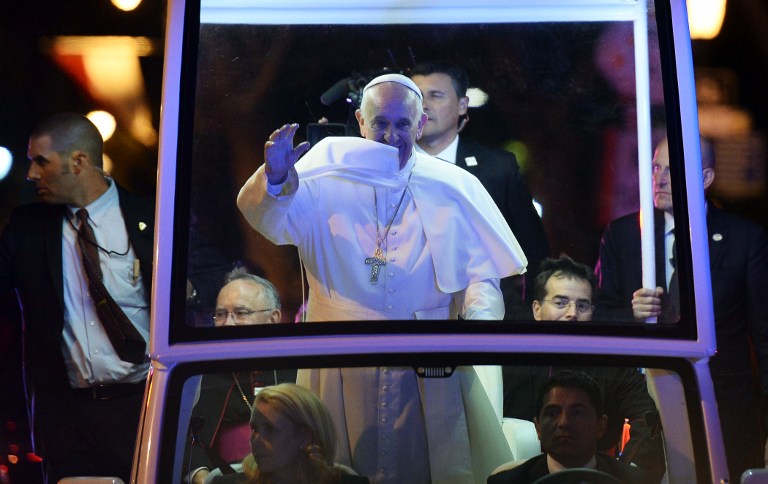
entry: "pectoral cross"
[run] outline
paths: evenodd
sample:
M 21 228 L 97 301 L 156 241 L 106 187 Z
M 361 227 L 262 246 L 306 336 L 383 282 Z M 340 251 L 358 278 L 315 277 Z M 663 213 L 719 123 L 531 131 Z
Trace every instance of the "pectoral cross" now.
M 383 253 L 380 247 L 377 247 L 373 257 L 365 258 L 365 265 L 371 265 L 371 271 L 370 284 L 377 284 L 380 270 L 380 267 L 386 265 L 386 261 L 383 255 Z

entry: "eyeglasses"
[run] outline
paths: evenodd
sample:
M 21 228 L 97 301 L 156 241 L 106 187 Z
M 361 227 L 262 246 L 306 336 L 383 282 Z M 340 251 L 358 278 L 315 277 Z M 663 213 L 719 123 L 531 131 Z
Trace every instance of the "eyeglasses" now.
M 550 303 L 560 310 L 565 310 L 573 305 L 578 313 L 590 313 L 594 311 L 594 305 L 592 305 L 590 301 L 586 300 L 580 300 L 572 301 L 565 297 L 556 297 L 551 299 L 545 299 L 544 301 Z
M 227 323 L 231 316 L 235 323 L 238 324 L 248 323 L 251 316 L 256 313 L 272 311 L 275 309 L 269 309 L 253 310 L 242 308 L 238 308 L 231 312 L 225 309 L 216 309 L 211 315 L 214 322 L 220 325 Z

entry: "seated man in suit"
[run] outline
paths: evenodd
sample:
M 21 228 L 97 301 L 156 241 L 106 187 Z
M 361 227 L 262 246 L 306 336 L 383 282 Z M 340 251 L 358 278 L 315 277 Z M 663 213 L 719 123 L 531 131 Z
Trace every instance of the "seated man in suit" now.
M 621 460 L 628 463 L 632 463 L 646 470 L 658 481 L 665 471 L 662 441 L 660 434 L 652 431 L 645 418 L 646 413 L 657 411 L 655 403 L 648 393 L 643 376 L 637 369 L 625 367 L 573 366 L 566 369 L 581 371 L 594 379 L 601 391 L 607 418 L 606 430 L 598 440 L 597 449 L 612 456 L 622 436 L 624 423 L 627 418 L 631 424 L 630 438 L 624 447 Z M 557 259 L 545 259 L 534 284 L 532 309 L 534 319 L 538 321 L 561 321 L 584 322 L 592 320 L 593 298 L 595 291 L 595 277 L 590 268 L 564 255 Z M 537 414 L 534 396 L 537 390 L 557 368 L 550 366 L 509 366 L 503 368 L 504 417 L 533 420 Z
M 192 434 L 196 443 L 190 448 L 188 482 L 201 483 L 212 469 L 219 467 L 224 472 L 230 472 L 229 464 L 239 462 L 250 453 L 249 442 L 250 429 L 249 424 L 254 396 L 261 388 L 286 382 L 295 382 L 296 370 L 270 370 L 220 374 L 205 374 L 201 380 L 200 397 L 192 413 Z M 213 317 L 214 326 L 265 324 L 281 322 L 281 306 L 278 292 L 272 283 L 239 267 L 227 274 L 224 285 L 219 292 Z
M 541 260 L 549 254 L 549 245 L 541 219 L 535 209 L 530 192 L 514 155 L 510 152 L 484 146 L 463 135 L 459 136 L 468 121 L 469 98 L 467 94 L 469 83 L 468 75 L 463 69 L 453 63 L 441 61 L 428 61 L 417 64 L 411 71 L 411 78 L 423 93 L 423 108 L 428 117 L 416 146 L 417 150 L 458 166 L 476 176 L 495 202 L 518 241 L 528 261 L 528 271 L 514 280 L 510 278 L 502 279 L 501 284 L 506 310 L 505 319 L 529 318 L 526 310 L 531 301 L 530 290 Z M 522 304 L 520 300 L 522 294 L 526 304 Z
M 581 468 L 594 470 L 618 478 L 621 482 L 630 484 L 654 482 L 639 468 L 618 461 L 606 455 L 597 452 L 597 443 L 606 430 L 607 418 L 603 410 L 602 396 L 596 382 L 583 372 L 566 370 L 555 374 L 546 381 L 537 395 L 535 424 L 543 454 L 527 460 L 515 467 L 503 466 L 488 478 L 488 484 L 508 483 L 531 483 L 544 476 L 569 469 Z

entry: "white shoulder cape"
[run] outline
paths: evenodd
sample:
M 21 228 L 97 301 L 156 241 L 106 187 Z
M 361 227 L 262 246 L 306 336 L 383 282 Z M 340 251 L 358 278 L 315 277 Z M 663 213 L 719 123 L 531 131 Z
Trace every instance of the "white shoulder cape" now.
M 515 237 L 493 200 L 476 177 L 457 166 L 420 153 L 414 153 L 415 160 L 401 171 L 399 167 L 398 149 L 384 144 L 356 137 L 327 137 L 320 141 L 294 165 L 301 181 L 328 176 L 344 178 L 368 185 L 390 188 L 400 188 L 407 183 L 421 221 L 435 268 L 438 286 L 443 292 L 452 293 L 464 290 L 472 283 L 524 273 L 528 261 Z M 410 165 L 413 169 L 409 178 L 408 170 Z

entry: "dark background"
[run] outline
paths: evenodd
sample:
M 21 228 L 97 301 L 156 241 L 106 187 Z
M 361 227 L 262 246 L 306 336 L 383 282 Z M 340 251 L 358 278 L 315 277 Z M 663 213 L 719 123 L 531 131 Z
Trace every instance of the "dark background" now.
M 107 0 L 37 0 L 6 6 L 0 21 L 0 146 L 11 148 L 15 161 L 12 171 L 0 184 L 0 226 L 4 225 L 12 207 L 36 199 L 31 185 L 25 181 L 27 135 L 37 121 L 56 112 L 67 111 L 87 112 L 102 107 L 73 79 L 61 70 L 40 45 L 44 39 L 60 35 L 118 35 L 147 36 L 162 43 L 165 26 L 165 1 L 146 0 L 133 12 L 120 12 Z M 701 76 L 734 76 L 735 82 L 727 102 L 748 112 L 754 120 L 754 131 L 764 135 L 768 122 L 768 15 L 768 7 L 763 0 L 730 0 L 722 32 L 713 40 L 693 41 L 694 63 Z M 0 299 L 0 450 L 0 464 L 10 467 L 11 482 L 35 484 L 37 468 L 24 457 L 31 449 L 27 436 L 21 379 L 18 317 L 14 297 L 6 296 Z M 154 191 L 154 173 L 157 163 L 155 149 L 138 149 L 128 135 L 118 127 L 118 133 L 107 145 L 107 151 L 125 154 L 115 160 L 142 176 L 127 176 L 119 181 L 128 188 L 140 192 Z M 162 72 L 162 57 L 160 52 L 141 59 L 147 94 L 156 124 L 159 116 Z M 722 204 L 766 226 L 768 203 L 765 192 L 749 198 L 722 200 Z M 12 448 L 21 459 L 16 465 L 8 461 L 5 450 L 9 444 L 18 445 L 19 449 Z M 533 174 L 529 175 L 536 184 L 547 183 Z M 473 118 L 474 127 L 482 125 L 482 117 Z M 328 88 L 335 81 L 335 77 L 328 79 Z

